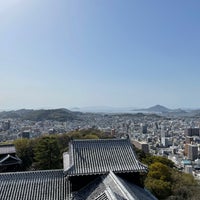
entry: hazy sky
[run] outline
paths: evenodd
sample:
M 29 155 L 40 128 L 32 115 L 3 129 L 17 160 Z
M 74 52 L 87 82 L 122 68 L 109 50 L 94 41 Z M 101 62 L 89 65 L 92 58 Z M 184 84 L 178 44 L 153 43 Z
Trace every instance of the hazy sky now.
M 181 107 L 200 107 L 200 0 L 169 0 L 165 1 L 157 0 L 62 0 L 0 0 L 0 109 L 39 108 L 79 107 L 92 106 L 108 106 L 121 107 L 125 106 L 142 107 L 147 107 L 157 104 L 161 104 L 170 108 Z

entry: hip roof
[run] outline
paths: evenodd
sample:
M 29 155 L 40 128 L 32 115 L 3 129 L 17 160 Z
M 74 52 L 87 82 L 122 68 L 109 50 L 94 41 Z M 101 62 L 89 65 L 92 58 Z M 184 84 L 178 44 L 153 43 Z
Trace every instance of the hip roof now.
M 138 161 L 136 157 L 135 153 L 129 139 L 100 139 L 98 140 L 75 140 L 71 141 L 69 155 L 69 169 L 64 172 L 68 176 L 86 175 L 95 174 L 104 174 L 112 171 L 116 173 L 137 172 L 147 172 L 147 167 Z

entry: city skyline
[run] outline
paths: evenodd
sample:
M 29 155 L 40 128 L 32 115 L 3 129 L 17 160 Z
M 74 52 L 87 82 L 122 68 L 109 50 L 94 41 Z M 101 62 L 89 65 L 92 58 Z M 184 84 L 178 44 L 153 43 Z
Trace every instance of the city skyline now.
M 200 81 L 199 76 L 200 28 L 198 24 L 200 16 L 199 10 L 200 2 L 195 1 L 185 2 L 180 0 L 163 2 L 159 1 L 128 1 L 124 2 L 116 0 L 106 1 L 97 1 L 87 0 L 83 1 L 73 0 L 44 1 L 34 0 L 10 0 L 0 2 L 0 72 L 1 76 L 0 93 L 0 109 L 41 108 L 66 108 L 96 106 L 125 107 L 146 108 L 158 104 L 171 108 L 200 108 L 199 97 Z

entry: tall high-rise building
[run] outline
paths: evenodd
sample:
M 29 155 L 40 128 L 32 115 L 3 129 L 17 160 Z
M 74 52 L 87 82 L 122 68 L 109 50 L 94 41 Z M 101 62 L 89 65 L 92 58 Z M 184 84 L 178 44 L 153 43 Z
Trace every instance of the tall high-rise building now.
M 168 141 L 166 137 L 165 130 L 165 128 L 162 124 L 161 127 L 161 145 L 165 147 L 169 146 L 168 145 L 167 141 Z
M 184 134 L 185 132 L 185 136 L 200 136 L 200 128 L 188 128 L 186 130 L 185 128 Z
M 161 126 L 161 138 L 164 137 L 165 137 L 165 128 L 162 124 Z
M 188 158 L 188 159 L 193 160 L 193 161 L 198 158 L 198 146 L 196 145 L 188 144 L 187 147 L 188 145 L 187 149 L 188 147 L 188 156 L 187 154 Z
M 145 124 L 141 124 L 141 132 L 144 134 L 148 133 L 147 132 L 147 125 Z

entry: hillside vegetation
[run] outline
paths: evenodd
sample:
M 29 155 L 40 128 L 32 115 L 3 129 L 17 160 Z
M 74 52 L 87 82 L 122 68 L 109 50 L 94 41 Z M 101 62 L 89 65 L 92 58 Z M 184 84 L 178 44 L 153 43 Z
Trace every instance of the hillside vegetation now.
M 200 186 L 198 182 L 196 181 L 192 175 L 181 172 L 176 169 L 173 162 L 170 160 L 166 158 L 158 156 L 153 156 L 149 154 L 146 154 L 140 150 L 139 150 L 135 148 L 136 153 L 140 161 L 149 166 L 149 171 L 143 183 L 146 188 L 155 195 L 158 199 L 164 200 L 196 200 L 200 199 Z
M 23 120 L 40 121 L 46 120 L 63 121 L 70 121 L 76 119 L 78 119 L 78 116 L 82 113 L 74 112 L 70 111 L 66 109 L 54 109 L 42 110 L 44 109 L 38 110 L 34 110 L 22 109 L 22 110 L 2 112 L 0 112 L 0 118 L 19 118 Z

